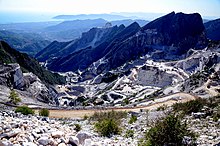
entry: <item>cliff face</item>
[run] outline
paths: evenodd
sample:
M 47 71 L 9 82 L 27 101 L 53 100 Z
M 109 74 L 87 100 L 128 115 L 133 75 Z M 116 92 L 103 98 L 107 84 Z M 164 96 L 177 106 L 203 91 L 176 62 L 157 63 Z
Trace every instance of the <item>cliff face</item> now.
M 6 65 L 0 65 L 0 84 L 6 86 L 12 87 L 18 89 L 20 89 L 25 86 L 25 82 L 24 77 L 19 65 L 17 64 L 10 64 Z

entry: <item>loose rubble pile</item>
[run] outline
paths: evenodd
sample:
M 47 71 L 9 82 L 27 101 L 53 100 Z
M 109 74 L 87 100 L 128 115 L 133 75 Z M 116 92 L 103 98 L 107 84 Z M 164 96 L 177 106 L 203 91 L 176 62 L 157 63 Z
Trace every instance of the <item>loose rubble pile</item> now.
M 207 146 L 207 145 L 211 146 L 216 145 L 214 146 L 219 146 L 220 144 L 220 118 L 219 120 L 215 122 L 210 116 L 208 116 L 205 118 L 194 118 L 191 116 L 187 116 L 186 118 L 188 122 L 188 126 L 191 131 L 195 132 L 196 135 L 198 135 L 196 143 L 201 146 Z
M 150 128 L 151 122 L 158 118 L 165 115 L 165 111 L 154 111 L 148 112 L 144 111 L 137 113 L 129 113 L 126 119 L 122 119 L 122 131 L 121 135 L 115 135 L 110 138 L 104 137 L 100 137 L 98 133 L 94 131 L 94 123 L 88 120 L 80 119 L 59 119 L 36 116 L 27 115 L 27 116 L 7 110 L 2 110 L 0 113 L 0 145 L 7 146 L 20 146 L 18 145 L 27 146 L 47 145 L 56 146 L 129 146 L 137 146 L 140 139 L 144 138 L 144 133 Z M 185 119 L 189 125 L 189 129 L 195 132 L 198 136 L 196 143 L 199 145 L 215 145 L 219 144 L 220 140 L 220 119 L 216 123 L 209 117 L 199 119 L 192 116 L 187 116 Z M 137 121 L 129 125 L 129 121 L 131 114 L 135 114 L 137 117 Z M 83 128 L 78 133 L 75 129 L 75 124 L 79 124 Z M 132 130 L 133 134 L 130 136 L 126 135 L 128 130 Z
M 76 146 L 81 145 L 85 146 L 118 145 L 137 145 L 137 139 L 135 140 L 131 138 L 125 138 L 122 136 L 113 136 L 112 138 L 100 137 L 98 135 L 93 129 L 93 125 L 87 120 L 67 119 L 55 119 L 37 116 L 25 116 L 19 113 L 15 113 L 12 111 L 0 111 L 0 141 L 1 141 L 0 145 L 7 146 L 17 146 L 21 145 L 26 146 L 46 145 L 61 146 L 69 145 Z M 75 124 L 79 124 L 82 126 L 82 130 L 78 132 L 75 131 Z

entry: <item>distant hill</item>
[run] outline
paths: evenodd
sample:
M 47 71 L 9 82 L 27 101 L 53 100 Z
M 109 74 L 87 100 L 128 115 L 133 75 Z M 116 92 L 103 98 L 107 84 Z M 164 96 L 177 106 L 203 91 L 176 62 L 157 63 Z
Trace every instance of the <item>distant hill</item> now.
M 31 56 L 33 56 L 38 52 L 42 50 L 44 48 L 49 44 L 52 43 L 49 41 L 44 39 L 44 38 L 37 34 L 31 33 L 17 33 L 9 31 L 5 31 L 4 30 L 0 31 L 0 40 L 8 42 L 10 46 L 11 46 L 17 50 L 21 52 L 26 53 Z
M 127 17 L 119 15 L 109 14 L 87 14 L 89 15 L 85 14 L 80 14 L 78 15 L 60 15 L 53 17 L 53 19 L 57 19 L 70 20 L 79 20 L 94 19 L 100 19 L 100 18 L 110 21 L 116 20 L 129 19 L 135 19 L 138 17 Z
M 209 39 L 217 41 L 220 40 L 220 19 L 216 19 L 216 20 L 209 21 L 205 23 L 204 24 L 206 30 L 207 36 Z
M 38 62 L 38 61 L 28 56 L 27 54 L 18 52 L 18 51 L 10 47 L 6 42 L 2 41 L 0 41 L 0 64 L 4 63 L 8 64 L 9 63 L 18 63 L 23 71 L 24 72 L 31 72 L 36 75 L 43 81 L 48 84 L 64 84 L 65 82 L 65 78 L 56 73 L 53 73 L 49 71 L 44 69 Z

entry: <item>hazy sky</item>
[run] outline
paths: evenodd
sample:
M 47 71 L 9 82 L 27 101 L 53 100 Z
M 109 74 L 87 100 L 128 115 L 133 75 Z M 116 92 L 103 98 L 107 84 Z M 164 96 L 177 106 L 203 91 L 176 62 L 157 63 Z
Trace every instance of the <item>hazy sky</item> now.
M 194 12 L 198 12 L 205 16 L 220 16 L 220 0 L 0 0 L 0 12 L 37 12 L 44 13 L 46 12 L 58 14 L 77 14 L 100 13 L 123 12 L 149 12 L 164 13 L 168 13 L 172 11 L 190 13 Z

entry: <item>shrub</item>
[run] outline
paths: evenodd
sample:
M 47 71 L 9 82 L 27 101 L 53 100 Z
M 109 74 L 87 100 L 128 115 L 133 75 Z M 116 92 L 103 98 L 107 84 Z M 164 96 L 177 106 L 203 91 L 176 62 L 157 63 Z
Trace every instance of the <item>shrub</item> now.
M 98 121 L 102 121 L 102 120 L 111 118 L 114 119 L 119 119 L 117 120 L 124 118 L 128 117 L 127 116 L 127 113 L 125 112 L 119 111 L 117 112 L 113 110 L 112 111 L 102 112 L 95 112 L 90 118 L 90 120 Z
M 89 118 L 88 115 L 85 114 L 83 118 L 85 120 L 87 120 Z
M 134 135 L 134 131 L 132 130 L 127 130 L 125 136 L 127 138 L 135 136 Z
M 16 104 L 22 101 L 21 100 L 20 98 L 19 98 L 17 93 L 13 90 L 10 92 L 9 98 L 11 103 Z
M 39 112 L 40 117 L 41 116 L 48 117 L 49 115 L 49 110 L 47 109 L 41 109 Z
M 25 115 L 32 114 L 33 116 L 34 112 L 32 109 L 27 106 L 19 106 L 21 107 L 17 107 L 15 111 L 15 112 L 19 112 Z
M 193 112 L 198 112 L 202 109 L 205 104 L 206 106 L 207 101 L 204 99 L 199 98 L 194 100 L 193 100 L 183 103 L 177 103 L 172 106 L 174 111 L 176 112 L 181 111 L 183 111 L 184 114 L 191 114 Z
M 127 99 L 123 99 L 125 100 L 123 101 L 126 105 L 130 103 L 131 102 Z
M 182 124 L 180 118 L 174 115 L 169 115 L 161 121 L 158 121 L 146 134 L 146 141 L 145 145 L 150 146 L 154 146 L 173 145 L 183 145 L 182 143 L 184 136 L 188 136 L 192 138 L 194 138 L 194 134 L 187 130 L 187 126 L 186 123 Z
M 167 105 L 163 104 L 163 105 L 158 107 L 156 110 L 159 111 L 165 111 L 163 110 L 167 109 Z
M 132 114 L 129 121 L 129 124 L 131 124 L 137 121 L 137 116 L 136 116 Z
M 112 110 L 113 111 L 105 112 L 95 112 L 94 115 L 89 119 L 97 121 L 95 124 L 95 129 L 103 136 L 110 137 L 115 134 L 119 134 L 121 131 L 120 124 L 121 126 L 121 119 L 126 117 L 127 115 L 127 113 L 125 112 L 116 112 Z
M 74 124 L 75 126 L 74 130 L 77 132 L 78 132 L 82 129 L 80 124 Z
M 100 122 L 97 122 L 95 125 L 96 130 L 103 136 L 110 137 L 113 135 L 118 134 L 122 131 L 121 130 L 119 127 L 119 122 L 117 120 L 110 118 L 109 119 L 105 119 Z

